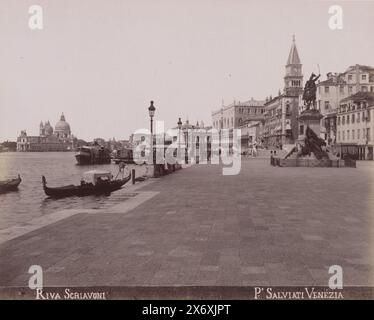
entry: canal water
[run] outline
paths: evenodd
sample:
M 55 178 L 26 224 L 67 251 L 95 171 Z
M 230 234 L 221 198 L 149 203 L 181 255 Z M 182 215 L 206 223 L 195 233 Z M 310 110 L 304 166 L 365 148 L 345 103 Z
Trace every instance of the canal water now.
M 113 205 L 123 201 L 120 190 L 109 195 L 66 198 L 62 199 L 49 199 L 45 194 L 42 187 L 41 176 L 46 176 L 48 186 L 60 186 L 70 184 L 79 184 L 84 172 L 94 169 L 110 170 L 115 177 L 118 171 L 118 165 L 113 164 L 81 166 L 76 165 L 76 161 L 73 152 L 37 152 L 27 153 L 16 152 L 12 153 L 0 153 L 0 180 L 15 177 L 20 173 L 22 180 L 18 191 L 2 194 L 0 194 L 0 230 L 15 226 L 26 226 L 30 220 L 61 210 L 68 209 L 99 209 Z M 140 168 L 136 165 L 137 175 Z M 129 170 L 136 166 L 128 166 Z

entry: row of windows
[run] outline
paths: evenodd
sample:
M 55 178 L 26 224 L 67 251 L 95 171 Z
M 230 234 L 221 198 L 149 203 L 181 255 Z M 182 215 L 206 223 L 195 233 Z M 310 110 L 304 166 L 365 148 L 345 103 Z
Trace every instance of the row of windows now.
M 301 85 L 301 81 L 299 80 L 292 80 L 291 82 L 291 86 L 294 87 L 300 87 Z
M 340 105 L 339 110 L 339 112 L 353 111 L 361 109 L 365 109 L 367 106 L 367 102 L 363 101 L 361 103 L 357 102 L 359 103 L 350 104 L 352 103 L 344 104 Z
M 213 128 L 218 128 L 218 129 L 222 127 L 223 128 L 229 128 L 234 127 L 234 118 L 224 118 L 222 121 L 222 125 L 220 124 L 221 122 L 220 120 L 214 121 L 213 126 L 215 127 Z M 242 118 L 239 118 L 238 123 L 240 124 L 242 122 Z
M 362 139 L 366 139 L 367 141 L 371 141 L 370 132 L 370 128 L 364 128 L 361 130 L 362 129 L 352 130 L 348 130 L 338 131 L 337 133 L 338 137 L 338 141 L 343 141 L 356 140 L 354 139 L 360 140 L 362 137 Z M 362 136 L 361 134 L 362 131 Z
M 360 112 L 354 113 L 350 115 L 349 114 L 345 116 L 345 115 L 337 117 L 337 121 L 338 125 L 342 124 L 343 125 L 352 123 L 353 125 L 355 122 L 360 123 L 360 121 L 364 122 L 365 121 L 370 122 L 370 112 L 368 109 L 366 113 L 364 110 L 361 114 Z
M 367 81 L 368 77 L 367 78 L 367 74 L 362 74 L 361 76 L 361 80 L 363 81 Z M 374 82 L 374 74 L 370 74 L 369 77 L 369 82 Z M 353 74 L 348 74 L 348 81 L 353 81 Z
M 362 85 L 360 88 L 361 93 L 362 92 L 366 92 L 371 91 L 369 92 L 374 92 L 374 86 L 366 86 Z M 344 85 L 340 85 L 342 86 L 339 86 L 339 93 L 343 95 L 344 93 Z M 328 86 L 324 86 L 324 93 L 327 94 L 330 92 L 330 87 Z M 351 94 L 353 93 L 353 86 L 348 86 L 348 93 Z M 318 87 L 319 93 L 321 93 L 321 87 Z
M 264 113 L 264 109 L 262 108 L 238 108 L 238 113 L 241 114 L 247 113 L 248 114 L 262 114 Z M 247 112 L 244 111 L 248 110 L 247 111 Z

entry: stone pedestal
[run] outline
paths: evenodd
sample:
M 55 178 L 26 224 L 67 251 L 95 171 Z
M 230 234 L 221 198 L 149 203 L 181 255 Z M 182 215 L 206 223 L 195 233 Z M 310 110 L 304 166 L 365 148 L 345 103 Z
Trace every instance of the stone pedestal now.
M 320 137 L 321 130 L 321 126 L 320 122 L 323 117 L 321 113 L 317 110 L 304 110 L 300 115 L 298 119 L 299 121 L 299 134 L 298 139 L 299 143 L 304 141 L 306 128 L 308 127 L 313 130 L 318 137 Z

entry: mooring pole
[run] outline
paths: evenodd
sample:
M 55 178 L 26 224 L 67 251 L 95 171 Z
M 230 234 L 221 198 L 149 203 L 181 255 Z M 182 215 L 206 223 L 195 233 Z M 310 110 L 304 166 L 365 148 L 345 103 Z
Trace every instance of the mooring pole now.
M 135 169 L 132 169 L 131 173 L 132 183 L 133 184 L 135 184 Z

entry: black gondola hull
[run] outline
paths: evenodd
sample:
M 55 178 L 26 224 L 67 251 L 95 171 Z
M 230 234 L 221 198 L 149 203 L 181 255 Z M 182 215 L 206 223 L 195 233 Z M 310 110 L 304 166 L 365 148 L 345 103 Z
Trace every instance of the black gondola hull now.
M 106 183 L 107 182 L 97 185 L 89 184 L 77 186 L 72 185 L 61 187 L 49 187 L 45 186 L 43 187 L 46 195 L 52 198 L 57 198 L 70 197 L 75 196 L 80 197 L 92 195 L 98 195 L 109 194 L 114 191 L 121 189 L 121 187 L 129 181 L 132 175 L 130 175 L 123 179 L 118 180 L 114 180 Z
M 22 180 L 20 179 L 22 178 L 15 178 L 17 179 L 13 179 L 2 182 L 0 182 L 0 194 L 2 193 L 11 192 L 9 191 L 14 191 L 18 190 L 18 187 Z
M 108 157 L 95 158 L 94 156 L 85 154 L 77 154 L 75 156 L 78 165 L 83 165 L 102 164 L 109 164 L 111 163 L 111 159 L 108 155 Z

